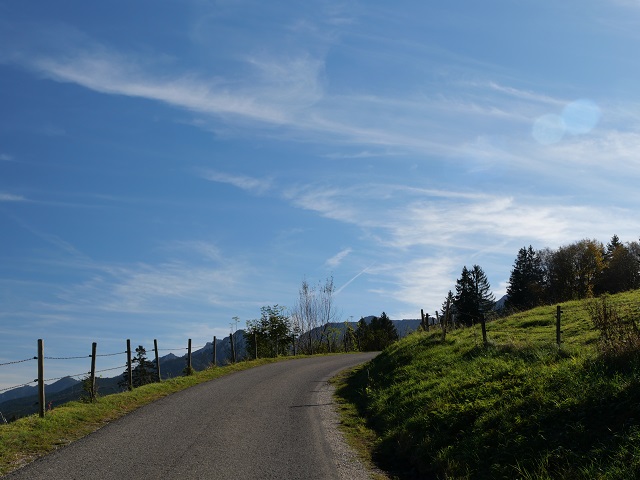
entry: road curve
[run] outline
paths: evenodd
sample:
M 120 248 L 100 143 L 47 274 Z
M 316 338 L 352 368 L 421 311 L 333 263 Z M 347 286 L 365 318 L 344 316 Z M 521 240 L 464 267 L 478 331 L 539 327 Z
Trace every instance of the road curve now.
M 7 479 L 51 480 L 96 478 L 105 480 L 126 478 L 145 479 L 337 479 L 345 476 L 339 471 L 339 460 L 327 437 L 322 411 L 328 409 L 329 398 L 326 394 L 327 380 L 342 370 L 370 360 L 375 352 L 299 359 L 271 364 L 228 375 L 179 392 L 140 409 L 108 425 L 96 432 L 8 475 Z

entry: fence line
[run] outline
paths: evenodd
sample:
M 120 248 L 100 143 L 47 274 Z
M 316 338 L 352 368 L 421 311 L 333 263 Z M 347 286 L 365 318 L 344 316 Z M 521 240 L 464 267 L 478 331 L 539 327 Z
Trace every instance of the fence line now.
M 45 413 L 45 383 L 58 381 L 68 377 L 75 378 L 87 377 L 90 382 L 88 390 L 93 401 L 96 397 L 96 391 L 95 384 L 96 374 L 112 371 L 125 369 L 128 379 L 129 389 L 133 389 L 133 380 L 132 375 L 135 370 L 132 366 L 132 355 L 131 341 L 127 339 L 127 350 L 112 353 L 96 354 L 97 343 L 92 343 L 92 353 L 88 355 L 58 356 L 44 356 L 44 340 L 38 339 L 38 355 L 29 358 L 1 363 L 0 366 L 6 366 L 19 364 L 36 360 L 38 364 L 38 378 L 33 381 L 0 389 L 0 393 L 27 386 L 36 383 L 38 387 L 39 411 L 41 418 Z M 82 360 L 80 359 L 91 359 L 91 371 L 51 378 L 44 378 L 44 361 L 53 361 Z M 187 374 L 191 373 L 191 353 L 193 349 L 199 350 L 205 348 L 207 344 L 193 348 L 189 338 L 187 347 L 165 348 L 160 349 L 157 345 L 157 340 L 154 340 L 154 348 L 150 350 L 155 351 L 155 364 L 157 372 L 157 380 L 161 381 L 159 351 L 187 351 Z M 127 355 L 127 365 L 96 370 L 95 363 L 97 357 L 111 357 L 121 355 Z M 216 337 L 213 336 L 213 355 L 217 353 Z M 215 367 L 218 360 L 214 357 L 211 362 Z
M 26 359 L 22 360 L 12 361 L 4 363 L 0 363 L 0 366 L 3 366 L 17 364 L 35 360 L 37 360 L 37 357 L 33 357 Z
M 20 388 L 25 386 L 29 386 L 31 382 L 32 383 L 38 382 L 36 381 L 38 380 L 33 380 L 33 381 L 23 384 L 10 387 L 8 387 L 0 389 L 0 393 L 3 392 L 11 390 L 16 388 Z

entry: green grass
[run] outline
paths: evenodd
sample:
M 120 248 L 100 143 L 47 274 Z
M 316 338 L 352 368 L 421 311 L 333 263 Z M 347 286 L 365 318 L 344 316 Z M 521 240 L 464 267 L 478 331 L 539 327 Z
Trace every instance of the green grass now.
M 439 332 L 417 333 L 395 343 L 365 367 L 354 372 L 338 390 L 342 402 L 354 409 L 374 434 L 370 456 L 383 468 L 400 478 L 493 479 L 615 479 L 640 477 L 640 355 L 628 355 L 618 361 L 604 360 L 598 349 L 598 332 L 594 330 L 583 301 L 562 303 L 562 347 L 555 344 L 555 306 L 543 307 L 490 322 L 487 326 L 489 344 L 484 347 L 479 327 L 450 332 L 443 343 Z M 640 301 L 640 290 L 610 297 L 610 301 L 620 308 L 636 312 Z
M 277 359 L 265 359 L 243 362 L 232 365 L 207 369 L 190 376 L 178 377 L 158 383 L 149 384 L 127 392 L 100 397 L 93 403 L 71 402 L 47 412 L 44 418 L 34 415 L 20 419 L 9 424 L 0 425 L 0 475 L 3 475 L 35 459 L 88 434 L 138 408 L 173 393 L 227 374 L 292 357 L 281 357 Z

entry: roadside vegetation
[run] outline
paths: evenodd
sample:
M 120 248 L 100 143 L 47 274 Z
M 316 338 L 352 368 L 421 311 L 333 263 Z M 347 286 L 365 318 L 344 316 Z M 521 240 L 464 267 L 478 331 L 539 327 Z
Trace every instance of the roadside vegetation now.
M 213 367 L 187 376 L 177 377 L 158 383 L 150 383 L 126 392 L 100 397 L 94 402 L 70 402 L 48 411 L 43 419 L 35 415 L 22 418 L 8 424 L 0 424 L 0 476 L 10 472 L 41 456 L 70 443 L 135 410 L 168 395 L 227 374 L 292 357 L 280 357 L 242 362 L 221 367 Z
M 597 298 L 562 303 L 562 344 L 557 347 L 555 333 L 556 306 L 543 306 L 485 323 L 488 341 L 484 344 L 479 325 L 450 331 L 444 340 L 439 328 L 413 334 L 393 344 L 369 364 L 349 375 L 337 392 L 346 412 L 352 415 L 344 421 L 354 430 L 368 429 L 372 436 L 370 455 L 377 464 L 398 478 L 495 479 L 615 479 L 640 477 L 640 335 L 637 322 L 640 318 L 640 290 Z

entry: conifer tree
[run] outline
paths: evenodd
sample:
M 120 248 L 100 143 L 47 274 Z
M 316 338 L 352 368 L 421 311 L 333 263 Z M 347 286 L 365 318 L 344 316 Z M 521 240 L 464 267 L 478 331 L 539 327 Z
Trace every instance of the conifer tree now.
M 540 255 L 530 245 L 528 249 L 523 247 L 519 251 L 510 275 L 509 284 L 507 288 L 507 293 L 506 308 L 521 310 L 532 308 L 538 305 L 542 301 L 544 292 L 544 269 Z
M 154 382 L 156 378 L 156 371 L 157 371 L 155 363 L 148 360 L 146 356 L 146 350 L 141 344 L 135 349 L 136 355 L 131 361 L 132 365 L 132 378 L 133 388 Z M 123 380 L 119 381 L 119 386 L 124 387 L 128 387 L 128 371 L 123 372 Z
M 456 283 L 456 293 L 454 299 L 454 306 L 456 313 L 457 321 L 466 326 L 471 326 L 474 322 L 479 320 L 487 313 L 492 310 L 495 304 L 495 298 L 490 289 L 490 285 L 485 273 L 480 266 L 474 265 L 471 270 L 464 266 L 460 277 Z

